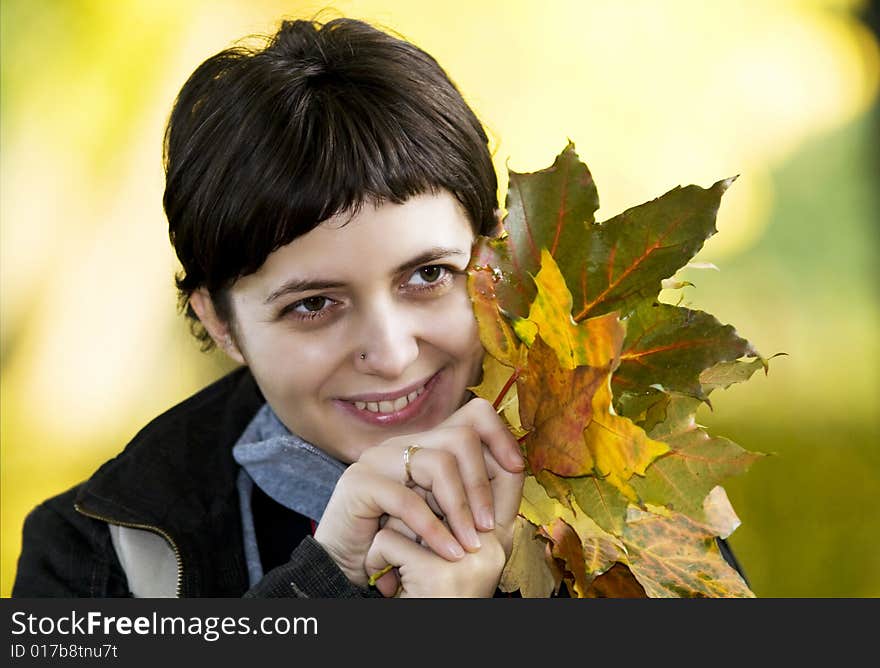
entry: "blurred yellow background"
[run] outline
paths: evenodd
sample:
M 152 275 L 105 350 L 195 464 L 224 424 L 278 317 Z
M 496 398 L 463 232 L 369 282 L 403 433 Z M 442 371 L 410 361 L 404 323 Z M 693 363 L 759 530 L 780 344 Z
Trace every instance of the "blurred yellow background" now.
M 489 130 L 504 194 L 507 165 L 520 172 L 544 168 L 571 138 L 596 179 L 602 203 L 600 221 L 684 183 L 706 186 L 723 177 L 741 175 L 722 201 L 719 230 L 697 259 L 718 265 L 720 272 L 690 270 L 686 301 L 737 327 L 763 354 L 790 353 L 772 361 L 770 375 L 713 395 L 714 411 L 701 414 L 702 423 L 751 450 L 776 453 L 725 486 L 743 523 L 730 540 L 758 596 L 880 596 L 880 510 L 878 227 L 880 220 L 877 5 L 853 0 L 753 1 L 474 0 L 415 3 L 402 0 L 337 0 L 323 16 L 350 15 L 393 29 L 434 55 L 460 87 Z M 273 32 L 280 17 L 310 18 L 329 3 L 268 0 L 3 0 L 0 156 L 0 353 L 1 594 L 11 593 L 24 516 L 35 504 L 81 480 L 121 448 L 145 422 L 231 368 L 217 355 L 202 355 L 175 308 L 174 260 L 162 207 L 162 127 L 180 86 L 200 62 L 247 34 Z

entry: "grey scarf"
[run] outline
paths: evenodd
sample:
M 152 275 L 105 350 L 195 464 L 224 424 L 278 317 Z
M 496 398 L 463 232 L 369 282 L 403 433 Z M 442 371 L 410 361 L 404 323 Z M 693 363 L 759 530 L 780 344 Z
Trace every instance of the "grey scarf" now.
M 233 449 L 234 460 L 242 467 L 237 481 L 244 538 L 244 546 L 251 587 L 264 576 L 257 545 L 251 503 L 251 493 L 255 484 L 275 501 L 318 522 L 321 517 L 338 480 L 347 466 L 290 432 L 279 419 L 267 403 L 260 409 L 241 435 Z

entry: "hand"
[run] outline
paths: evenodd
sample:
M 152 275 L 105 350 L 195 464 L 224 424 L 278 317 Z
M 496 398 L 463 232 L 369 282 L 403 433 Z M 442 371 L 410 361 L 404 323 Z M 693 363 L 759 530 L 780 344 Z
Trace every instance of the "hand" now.
M 481 548 L 476 529 L 491 530 L 495 528 L 497 512 L 493 502 L 493 487 L 489 480 L 488 466 L 521 476 L 524 464 L 518 445 L 490 404 L 482 399 L 472 399 L 436 427 L 425 432 L 395 437 L 369 449 L 342 474 L 314 535 L 352 582 L 363 585 L 367 583 L 365 564 L 367 553 L 385 515 L 398 518 L 436 554 L 451 562 L 464 558 L 466 550 L 474 552 Z M 421 447 L 411 458 L 411 472 L 416 488 L 408 488 L 403 463 L 403 452 L 414 443 Z M 445 524 L 434 512 L 445 517 Z
M 480 534 L 482 548 L 457 561 L 451 562 L 435 554 L 400 518 L 391 518 L 376 535 L 366 559 L 367 573 L 377 573 L 391 566 L 396 567 L 377 580 L 376 585 L 385 596 L 399 595 L 403 597 L 490 597 L 494 594 L 506 561 L 511 553 L 515 519 L 520 505 L 524 475 L 503 470 L 494 460 L 487 457 L 487 467 L 491 480 L 495 511 L 495 529 Z

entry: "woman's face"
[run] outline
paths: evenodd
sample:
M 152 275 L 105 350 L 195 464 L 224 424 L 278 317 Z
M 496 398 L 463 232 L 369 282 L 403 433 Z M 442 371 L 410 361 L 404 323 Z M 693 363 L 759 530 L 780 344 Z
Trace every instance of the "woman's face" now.
M 366 204 L 355 216 L 338 215 L 269 255 L 259 271 L 238 280 L 231 289 L 236 345 L 267 400 L 284 424 L 292 431 L 344 462 L 356 461 L 364 450 L 393 436 L 430 429 L 452 414 L 465 400 L 468 386 L 478 381 L 482 355 L 476 323 L 466 288 L 466 275 L 474 234 L 465 213 L 448 192 L 415 196 L 402 205 L 387 203 L 376 206 Z

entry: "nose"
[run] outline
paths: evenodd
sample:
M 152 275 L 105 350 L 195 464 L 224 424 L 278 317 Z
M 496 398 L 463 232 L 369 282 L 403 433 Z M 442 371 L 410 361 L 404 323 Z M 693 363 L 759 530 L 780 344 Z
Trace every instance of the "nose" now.
M 355 367 L 361 372 L 389 379 L 397 378 L 403 375 L 407 368 L 418 358 L 419 352 L 417 325 L 413 316 L 401 305 L 391 300 L 372 304 L 364 313 L 359 342 L 354 351 Z

